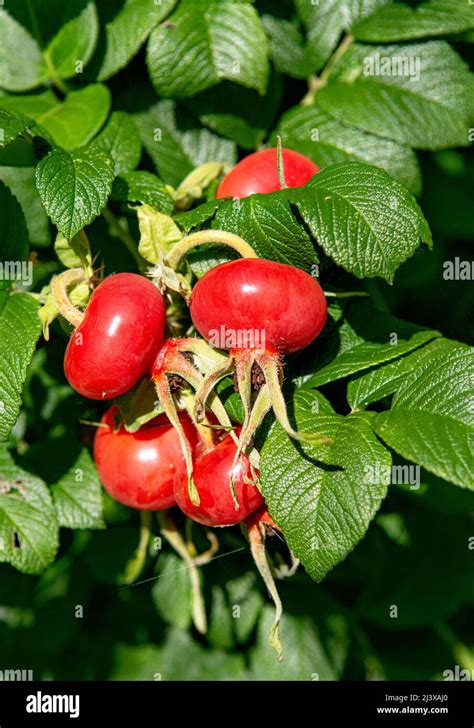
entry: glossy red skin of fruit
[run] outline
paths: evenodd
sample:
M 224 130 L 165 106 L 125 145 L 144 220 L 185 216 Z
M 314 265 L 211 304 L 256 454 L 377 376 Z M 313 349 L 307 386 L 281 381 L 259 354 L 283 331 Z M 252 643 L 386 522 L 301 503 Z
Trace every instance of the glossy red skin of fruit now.
M 261 259 L 238 259 L 215 267 L 206 273 L 193 288 L 190 304 L 190 311 L 193 322 L 200 334 L 218 348 L 246 348 L 237 346 L 226 346 L 225 332 L 229 333 L 232 342 L 232 331 L 236 334 L 250 330 L 259 333 L 255 337 L 255 348 L 264 344 L 267 349 L 272 347 L 284 355 L 304 348 L 316 338 L 324 326 L 327 316 L 327 303 L 322 289 L 317 281 L 305 272 L 292 266 Z M 217 335 L 220 346 L 214 344 Z
M 142 427 L 135 433 L 128 433 L 122 424 L 116 429 L 115 415 L 118 407 L 110 407 L 100 421 L 108 427 L 97 427 L 94 443 L 94 458 L 102 484 L 107 492 L 117 501 L 127 506 L 141 510 L 161 510 L 175 505 L 174 488 L 175 473 L 184 461 L 177 433 L 165 415 L 161 415 Z M 190 444 L 194 448 L 197 442 L 197 432 L 187 414 L 180 414 L 180 420 Z
M 230 487 L 233 460 L 236 452 L 236 446 L 230 436 L 227 436 L 211 450 L 196 458 L 193 471 L 194 482 L 200 498 L 199 506 L 193 504 L 188 495 L 188 486 L 186 469 L 182 465 L 175 475 L 174 492 L 177 504 L 185 514 L 195 521 L 207 526 L 229 526 L 241 522 L 265 502 L 256 485 L 244 482 L 244 477 L 250 478 L 250 466 L 246 456 L 242 455 L 233 472 L 236 496 L 240 507 L 236 511 Z
M 276 148 L 273 148 L 252 153 L 243 159 L 224 177 L 217 190 L 216 197 L 221 198 L 227 197 L 238 198 L 244 198 L 255 193 L 270 193 L 281 189 L 280 181 L 278 175 L 278 161 Z M 291 188 L 304 186 L 315 173 L 319 172 L 319 167 L 309 158 L 292 150 L 282 149 L 282 156 L 286 186 Z
M 163 342 L 166 312 L 163 296 L 153 284 L 143 276 L 130 273 L 119 273 L 108 277 L 98 286 L 92 295 L 83 320 L 72 335 L 65 353 L 64 368 L 66 376 L 71 386 L 85 397 L 98 400 L 116 397 L 130 389 L 137 381 L 149 372 Z
M 270 515 L 265 505 L 262 508 L 255 512 L 250 515 L 245 521 L 246 525 L 250 528 L 254 527 L 261 523 L 265 524 L 275 530 L 279 531 L 281 530 Z

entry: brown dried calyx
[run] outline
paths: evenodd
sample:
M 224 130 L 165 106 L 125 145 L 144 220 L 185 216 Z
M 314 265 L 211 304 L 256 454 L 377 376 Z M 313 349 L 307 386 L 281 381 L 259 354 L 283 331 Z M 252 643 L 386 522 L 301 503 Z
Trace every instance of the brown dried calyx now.
M 172 394 L 180 394 L 185 387 L 189 386 L 185 379 L 177 374 L 172 373 L 167 375 L 170 390 Z M 194 364 L 194 359 L 192 353 L 188 352 L 179 352 L 184 359 L 191 364 Z
M 251 375 L 251 383 L 253 391 L 258 392 L 262 388 L 265 383 L 265 377 L 260 365 L 255 361 L 252 366 Z M 233 385 L 234 391 L 239 392 L 238 382 L 237 378 L 237 374 L 235 369 L 232 374 Z M 283 368 L 283 364 L 281 358 L 279 361 L 279 375 L 280 383 L 282 383 L 284 378 Z

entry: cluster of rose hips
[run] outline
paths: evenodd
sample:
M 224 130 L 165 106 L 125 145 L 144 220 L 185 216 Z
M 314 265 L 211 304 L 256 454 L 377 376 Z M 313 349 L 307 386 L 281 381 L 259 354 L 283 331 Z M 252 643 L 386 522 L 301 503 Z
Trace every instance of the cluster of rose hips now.
M 65 374 L 72 387 L 86 398 L 108 401 L 125 393 L 145 377 L 152 379 L 164 412 L 134 433 L 126 431 L 116 404 L 106 411 L 95 434 L 94 457 L 103 486 L 114 499 L 134 509 L 161 510 L 177 505 L 189 518 L 208 526 L 229 526 L 247 519 L 250 527 L 259 519 L 271 523 L 258 484 L 258 461 L 251 461 L 252 435 L 271 407 L 282 424 L 295 438 L 301 436 L 290 428 L 281 391 L 282 356 L 303 349 L 316 338 L 325 324 L 327 309 L 324 293 L 316 280 L 299 268 L 254 257 L 246 257 L 214 267 L 197 282 L 188 301 L 190 317 L 201 338 L 165 339 L 166 312 L 165 299 L 156 284 L 141 275 L 126 273 L 111 275 L 98 285 L 68 344 L 64 360 Z M 216 196 L 241 198 L 257 192 L 268 193 L 282 188 L 282 179 L 275 148 L 252 154 L 240 162 L 222 181 Z M 216 382 L 233 373 L 243 403 L 245 418 L 242 426 L 234 427 L 214 389 Z M 303 186 L 318 169 L 310 159 L 285 149 L 278 158 L 283 163 L 284 183 L 289 187 Z M 215 346 L 215 332 L 259 331 L 262 335 L 258 347 L 248 341 L 244 345 L 227 347 L 222 341 L 206 371 L 196 362 Z M 177 407 L 174 386 L 177 380 L 195 390 L 194 408 L 191 414 Z M 227 356 L 221 351 L 229 348 Z

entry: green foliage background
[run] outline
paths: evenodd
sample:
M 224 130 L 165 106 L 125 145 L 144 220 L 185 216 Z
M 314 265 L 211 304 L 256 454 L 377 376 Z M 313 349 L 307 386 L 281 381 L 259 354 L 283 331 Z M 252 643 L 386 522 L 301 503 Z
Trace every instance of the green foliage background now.
M 474 378 L 472 281 L 443 278 L 445 261 L 472 261 L 473 218 L 473 74 L 474 7 L 463 0 L 432 0 L 420 3 L 287 0 L 128 0 L 14 1 L 0 10 L 0 260 L 34 261 L 32 285 L 0 280 L 0 562 L 0 669 L 33 669 L 36 679 L 100 679 L 191 680 L 438 679 L 455 666 L 474 671 L 472 606 L 474 602 L 473 453 Z M 182 563 L 166 543 L 152 542 L 137 584 L 126 586 L 139 536 L 139 517 L 103 494 L 90 453 L 94 428 L 80 423 L 99 421 L 105 406 L 82 399 L 66 383 L 61 364 L 70 331 L 50 307 L 49 278 L 77 261 L 84 227 L 98 266 L 107 274 L 137 269 L 139 231 L 135 207 L 141 203 L 172 216 L 182 231 L 218 227 L 244 236 L 261 256 L 318 272 L 324 290 L 365 292 L 371 297 L 331 298 L 329 325 L 314 345 L 287 363 L 286 392 L 293 418 L 301 429 L 330 433 L 334 444 L 317 449 L 296 446 L 270 418 L 260 434 L 262 491 L 289 544 L 304 566 L 293 577 L 278 582 L 286 613 L 282 621 L 283 664 L 266 643 L 273 612 L 239 528 L 219 531 L 219 557 L 201 570 L 210 628 L 206 637 L 198 636 L 191 624 L 190 581 Z M 240 204 L 214 200 L 216 179 L 191 195 L 184 211 L 175 190 L 197 166 L 216 161 L 229 168 L 243 155 L 273 141 L 279 133 L 285 145 L 311 157 L 323 169 L 305 188 L 249 198 Z M 421 467 L 421 487 L 364 483 L 365 466 L 391 464 Z M 418 81 L 399 74 L 366 76 L 361 70 L 369 57 L 420 62 Z M 189 255 L 189 269 L 198 275 L 229 256 L 216 246 Z M 275 537 L 268 544 L 276 562 L 289 556 L 284 543 Z M 51 325 L 49 341 L 42 339 L 39 305 Z M 233 417 L 239 418 L 238 401 L 230 394 L 225 403 Z M 196 545 L 207 548 L 205 532 L 195 527 Z M 72 244 L 53 244 L 57 232 Z

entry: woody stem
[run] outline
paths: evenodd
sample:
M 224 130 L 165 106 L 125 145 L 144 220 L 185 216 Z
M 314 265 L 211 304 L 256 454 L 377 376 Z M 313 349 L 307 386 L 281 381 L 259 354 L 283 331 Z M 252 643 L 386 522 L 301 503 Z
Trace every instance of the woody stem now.
M 85 314 L 73 305 L 70 300 L 68 294 L 68 288 L 75 284 L 85 280 L 85 274 L 83 268 L 72 268 L 54 277 L 52 281 L 52 291 L 55 302 L 60 314 L 76 328 L 77 328 L 82 321 Z
M 224 244 L 234 249 L 244 258 L 256 258 L 258 257 L 251 246 L 244 240 L 235 234 L 220 230 L 203 230 L 191 234 L 185 237 L 174 246 L 166 258 L 166 262 L 168 266 L 175 270 L 183 256 L 190 250 L 198 246 L 209 243 L 219 243 Z
M 192 598 L 192 607 L 193 621 L 200 634 L 205 634 L 207 630 L 207 622 L 203 596 L 202 593 L 200 575 L 196 565 L 181 535 L 177 529 L 175 524 L 168 514 L 164 512 L 159 512 L 158 517 L 162 534 L 181 557 L 188 568 L 191 582 Z

